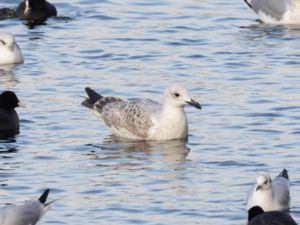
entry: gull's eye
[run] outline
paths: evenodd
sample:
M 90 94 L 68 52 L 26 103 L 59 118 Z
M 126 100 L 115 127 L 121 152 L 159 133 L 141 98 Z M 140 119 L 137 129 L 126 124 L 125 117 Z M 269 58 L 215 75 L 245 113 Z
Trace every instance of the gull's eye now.
M 2 40 L 0 40 L 0 41 L 3 45 L 7 44 Z
M 178 93 L 174 93 L 173 96 L 175 96 L 177 98 L 181 95 Z
M 263 183 L 266 184 L 268 183 L 268 180 L 267 180 Z

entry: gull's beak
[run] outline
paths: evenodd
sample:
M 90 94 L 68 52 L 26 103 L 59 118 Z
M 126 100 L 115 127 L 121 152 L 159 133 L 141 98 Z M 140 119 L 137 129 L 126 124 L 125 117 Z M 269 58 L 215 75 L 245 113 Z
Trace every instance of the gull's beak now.
M 257 186 L 256 189 L 257 192 L 261 187 L 262 186 Z
M 22 102 L 19 101 L 18 104 L 19 107 L 26 108 L 26 105 Z
M 186 101 L 186 103 L 193 106 L 198 109 L 202 109 L 202 108 L 199 102 L 196 101 L 192 99 L 190 101 Z

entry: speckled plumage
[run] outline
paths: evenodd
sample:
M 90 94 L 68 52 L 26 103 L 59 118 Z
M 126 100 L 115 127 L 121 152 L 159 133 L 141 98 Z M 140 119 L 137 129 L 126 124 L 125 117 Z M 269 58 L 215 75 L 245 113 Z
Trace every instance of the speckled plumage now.
M 143 139 L 147 138 L 149 129 L 153 126 L 153 121 L 152 123 L 151 116 L 153 112 L 154 114 L 156 110 L 161 107 L 158 103 L 148 99 L 145 100 L 121 101 L 120 100 L 111 102 L 109 102 L 109 105 L 106 104 L 103 106 L 100 101 L 95 104 L 95 110 L 99 113 L 106 124 L 116 132 L 126 127 L 127 130 L 134 135 Z

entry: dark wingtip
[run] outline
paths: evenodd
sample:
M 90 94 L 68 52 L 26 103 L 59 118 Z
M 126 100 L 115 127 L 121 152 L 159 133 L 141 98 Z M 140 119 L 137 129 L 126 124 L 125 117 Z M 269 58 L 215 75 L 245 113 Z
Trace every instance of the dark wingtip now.
M 288 180 L 289 180 L 288 171 L 286 169 L 282 169 L 284 170 L 277 176 L 282 177 L 283 177 L 287 179 Z
M 102 98 L 102 96 L 89 87 L 86 87 L 85 90 L 86 94 L 87 92 L 88 98 L 81 103 L 84 106 L 88 108 L 93 108 L 93 106 L 98 100 Z
M 252 208 L 248 210 L 248 222 L 249 222 L 255 217 L 263 213 L 264 213 L 264 211 L 261 207 L 257 206 L 256 206 L 252 207 Z
M 246 0 L 244 0 L 245 3 L 252 9 L 253 9 L 251 4 Z
M 48 195 L 50 191 L 50 189 L 46 189 L 42 195 L 40 196 L 39 201 L 43 204 L 45 204 L 47 200 Z

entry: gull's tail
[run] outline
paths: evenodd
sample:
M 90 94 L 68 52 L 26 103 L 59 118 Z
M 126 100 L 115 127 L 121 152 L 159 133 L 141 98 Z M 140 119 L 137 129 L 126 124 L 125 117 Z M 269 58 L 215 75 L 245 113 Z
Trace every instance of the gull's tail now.
M 50 191 L 50 189 L 46 189 L 42 195 L 41 195 L 39 199 L 40 203 L 44 204 L 44 206 L 47 200 L 48 195 Z
M 288 180 L 289 180 L 288 171 L 286 169 L 282 169 L 284 170 L 278 175 L 278 177 L 282 177 L 287 179 Z
M 104 97 L 103 96 L 97 93 L 92 89 L 88 87 L 86 87 L 85 90 L 88 96 L 89 97 L 85 99 L 81 104 L 86 107 L 92 109 L 94 104 L 100 99 Z
M 249 0 L 244 0 L 244 1 L 252 10 L 252 5 L 247 1 Z

